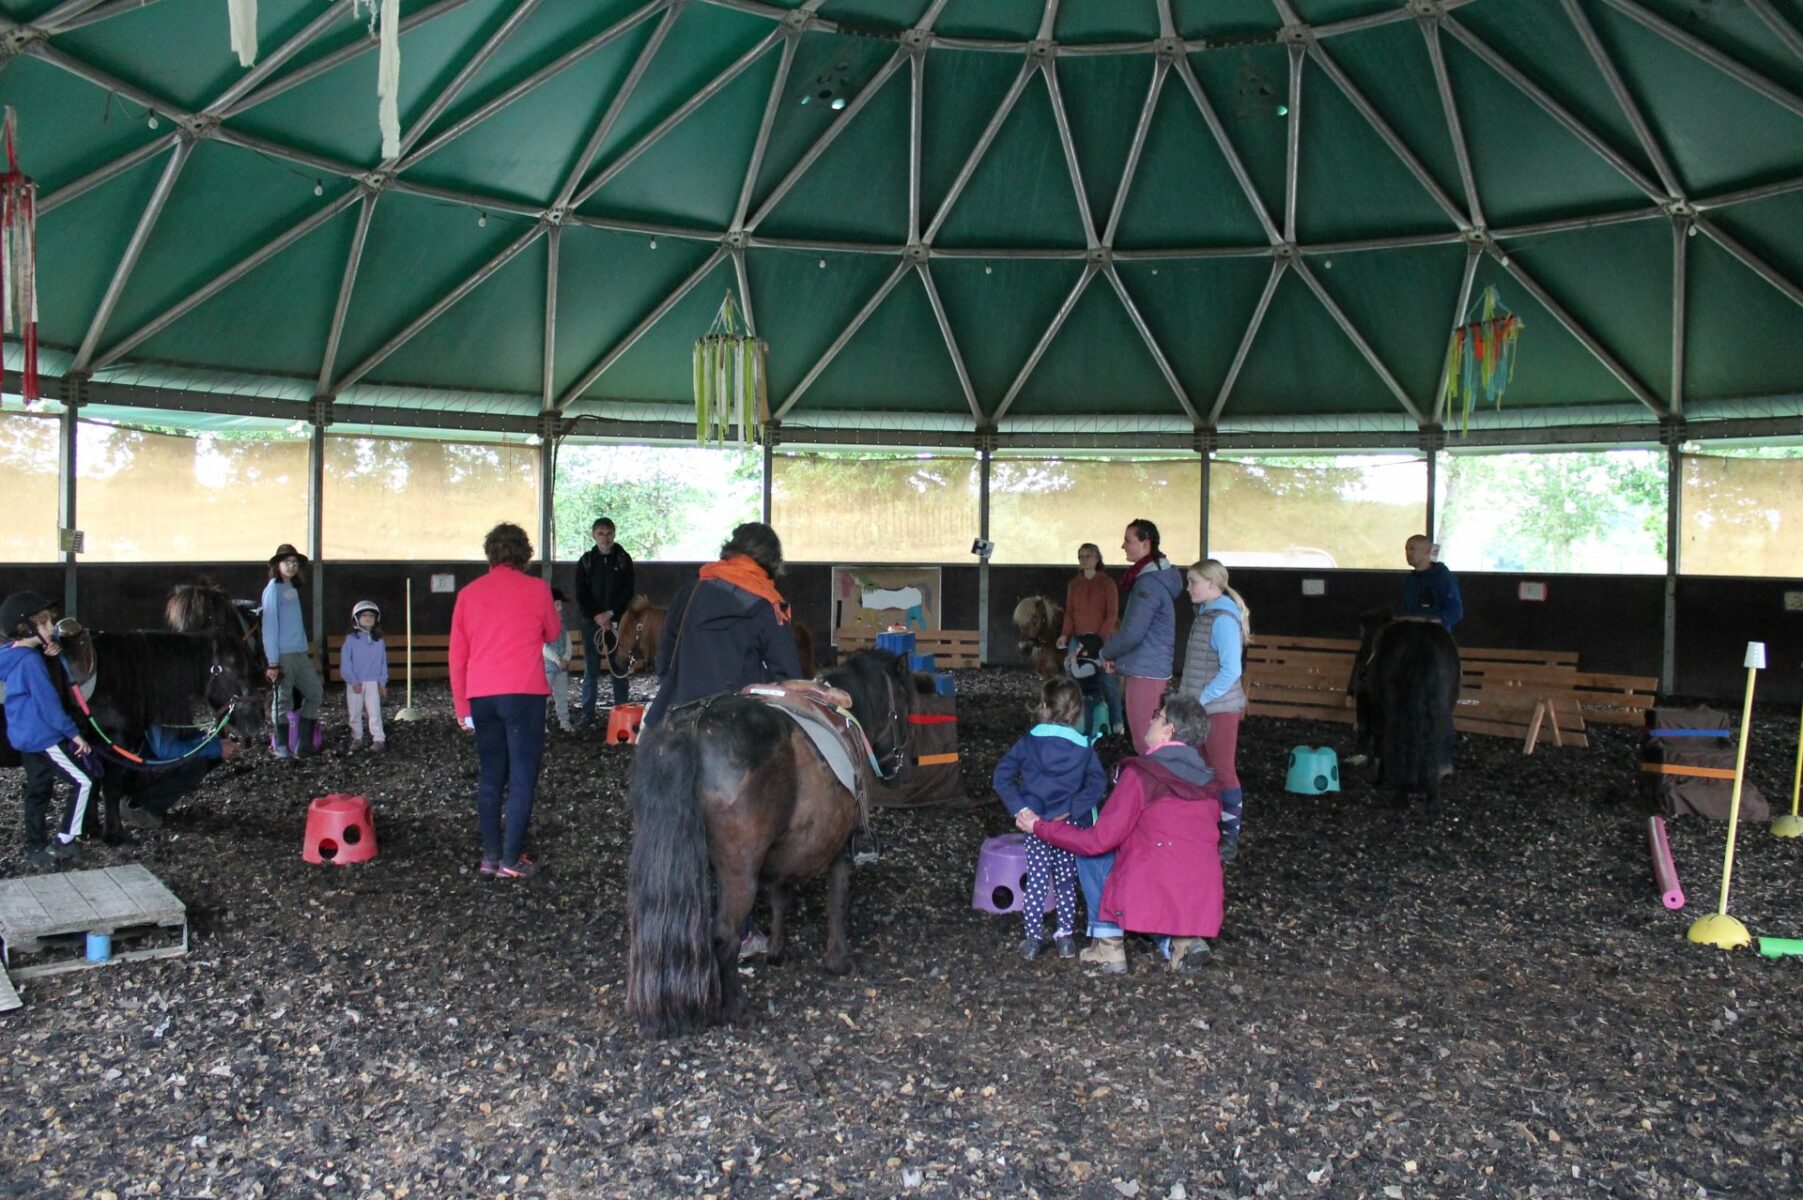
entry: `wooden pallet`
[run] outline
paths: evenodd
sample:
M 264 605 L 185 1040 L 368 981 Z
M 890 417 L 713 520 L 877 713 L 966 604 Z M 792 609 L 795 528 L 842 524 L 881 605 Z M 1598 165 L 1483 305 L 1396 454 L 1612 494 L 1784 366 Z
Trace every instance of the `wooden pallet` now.
M 22 1001 L 13 987 L 9 977 L 4 971 L 0 971 L 0 1013 L 22 1007 Z
M 169 957 L 187 954 L 189 928 L 184 904 L 141 864 L 120 867 L 29 876 L 0 880 L 0 962 L 13 979 L 32 978 L 100 965 L 86 960 L 86 935 L 93 931 L 113 935 L 112 961 Z M 13 966 L 15 955 L 55 955 L 23 966 Z M 167 940 L 179 935 L 179 944 Z
M 979 667 L 982 661 L 979 634 L 976 630 L 943 629 L 915 634 L 915 653 L 935 655 L 935 666 L 940 669 Z M 841 652 L 872 648 L 875 644 L 875 634 L 870 631 L 846 627 L 837 631 L 833 642 Z

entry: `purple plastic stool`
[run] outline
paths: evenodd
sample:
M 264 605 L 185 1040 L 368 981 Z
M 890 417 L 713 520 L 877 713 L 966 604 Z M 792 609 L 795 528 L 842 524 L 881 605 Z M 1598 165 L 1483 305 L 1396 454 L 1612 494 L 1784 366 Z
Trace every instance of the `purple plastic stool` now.
M 1012 913 L 1021 911 L 1028 867 L 1023 834 L 1017 832 L 1000 835 L 986 840 L 981 848 L 972 898 L 972 908 L 994 914 Z M 1056 900 L 1048 887 L 1044 908 L 1048 913 L 1056 909 Z

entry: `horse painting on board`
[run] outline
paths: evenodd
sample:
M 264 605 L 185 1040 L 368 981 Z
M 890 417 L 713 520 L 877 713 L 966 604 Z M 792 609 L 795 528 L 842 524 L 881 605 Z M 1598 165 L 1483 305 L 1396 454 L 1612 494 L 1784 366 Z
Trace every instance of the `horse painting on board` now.
M 760 885 L 767 889 L 771 910 L 768 962 L 782 960 L 793 885 L 825 874 L 829 875 L 825 969 L 837 975 L 850 969 L 847 923 L 851 862 L 848 848 L 873 785 L 896 777 L 907 760 L 912 681 L 905 660 L 881 651 L 854 651 L 819 681 L 844 694 L 833 701 L 849 709 L 855 724 L 824 714 L 840 723 L 851 786 L 829 764 L 828 752 L 792 712 L 812 702 L 783 697 L 782 684 L 716 696 L 674 708 L 638 743 L 630 789 L 635 814 L 629 873 L 630 952 L 626 1003 L 638 1029 L 647 1036 L 671 1036 L 744 1015 L 738 972 L 740 933 Z
M 1362 617 L 1363 637 L 1355 668 L 1357 697 L 1362 721 L 1367 721 L 1376 752 L 1379 785 L 1391 789 L 1396 806 L 1403 806 L 1411 793 L 1423 794 L 1430 805 L 1437 803 L 1440 780 L 1450 771 L 1454 714 L 1460 692 L 1461 666 L 1458 648 L 1450 633 L 1437 623 L 1413 619 L 1392 619 L 1387 609 Z

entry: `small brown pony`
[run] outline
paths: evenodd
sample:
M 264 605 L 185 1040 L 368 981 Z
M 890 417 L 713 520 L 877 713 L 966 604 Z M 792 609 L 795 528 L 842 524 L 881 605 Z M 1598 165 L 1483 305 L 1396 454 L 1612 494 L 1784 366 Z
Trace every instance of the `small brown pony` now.
M 657 647 L 668 616 L 668 608 L 651 602 L 647 596 L 641 594 L 634 597 L 620 621 L 618 642 L 612 657 L 612 669 L 617 674 L 642 674 L 655 672 Z M 803 678 L 813 677 L 816 669 L 812 635 L 809 630 L 798 621 L 791 624 Z
M 1024 597 L 1014 608 L 1013 619 L 1019 640 L 1018 651 L 1040 676 L 1050 678 L 1062 674 L 1064 656 L 1055 646 L 1062 629 L 1065 612 L 1060 604 L 1042 595 Z
M 261 609 L 254 601 L 233 599 L 224 589 L 207 580 L 197 583 L 176 585 L 171 589 L 165 605 L 165 624 L 170 631 L 181 633 L 219 632 L 240 640 L 252 658 L 255 671 L 260 674 L 267 666 L 261 634 Z
M 668 1037 L 745 1015 L 738 975 L 740 932 L 762 883 L 771 903 L 768 962 L 783 958 L 793 885 L 828 874 L 826 971 L 841 975 L 851 968 L 846 932 L 851 865 L 847 847 L 858 821 L 859 798 L 843 786 L 795 720 L 755 697 L 728 693 L 676 707 L 643 735 L 636 752 L 630 791 L 635 812 L 629 874 L 630 953 L 626 1003 L 639 1030 L 647 1036 Z M 856 651 L 820 678 L 851 696 L 851 711 L 862 729 L 867 762 L 856 766 L 861 776 L 894 779 L 906 762 L 913 683 L 905 660 L 881 651 Z

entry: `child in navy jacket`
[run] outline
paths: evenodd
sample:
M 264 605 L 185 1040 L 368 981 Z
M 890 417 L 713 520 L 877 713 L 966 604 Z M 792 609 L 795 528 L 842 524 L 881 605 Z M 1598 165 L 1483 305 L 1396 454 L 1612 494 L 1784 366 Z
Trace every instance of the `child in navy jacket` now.
M 33 592 L 21 592 L 8 596 L 0 608 L 0 680 L 4 684 L 7 739 L 22 757 L 26 778 L 24 805 L 25 863 L 34 867 L 52 867 L 78 856 L 75 844 L 81 833 L 95 781 L 76 756 L 90 753 L 90 747 L 64 709 L 48 659 L 59 652 L 53 634 L 52 603 Z M 69 781 L 73 789 L 67 812 L 52 842 L 44 825 L 58 779 Z M 56 676 L 62 676 L 61 664 L 56 665 Z
M 1000 761 L 993 777 L 994 786 L 1011 815 L 1029 809 L 1042 820 L 1062 822 L 1074 818 L 1085 824 L 1107 789 L 1101 764 L 1078 728 L 1083 719 L 1083 698 L 1077 683 L 1066 677 L 1044 682 L 1038 722 Z M 1052 889 L 1057 911 L 1055 942 L 1060 958 L 1075 957 L 1076 857 L 1029 834 L 1023 837 L 1029 865 L 1023 900 L 1024 935 L 1020 953 L 1029 960 L 1036 958 L 1044 948 L 1044 909 L 1048 886 Z

